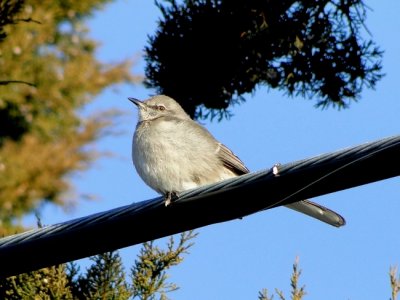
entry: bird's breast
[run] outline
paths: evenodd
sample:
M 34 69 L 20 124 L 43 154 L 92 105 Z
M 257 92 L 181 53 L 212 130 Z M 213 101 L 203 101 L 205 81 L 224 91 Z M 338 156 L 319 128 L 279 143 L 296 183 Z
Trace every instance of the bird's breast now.
M 137 171 L 143 180 L 151 187 L 158 192 L 163 193 L 174 191 L 179 192 L 191 188 L 214 182 L 235 176 L 236 175 L 224 168 L 221 162 L 215 152 L 217 145 L 213 140 L 205 140 L 200 136 L 191 131 L 190 128 L 183 123 L 175 122 L 165 122 L 158 120 L 157 122 L 151 123 L 144 123 L 137 127 L 134 135 L 132 153 L 133 161 Z

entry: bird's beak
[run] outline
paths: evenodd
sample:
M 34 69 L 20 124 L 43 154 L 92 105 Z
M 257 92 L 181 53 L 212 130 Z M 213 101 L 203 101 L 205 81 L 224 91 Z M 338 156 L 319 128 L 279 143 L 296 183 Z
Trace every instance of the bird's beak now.
M 135 98 L 129 97 L 128 96 L 128 100 L 129 100 L 139 108 L 145 108 L 146 106 L 143 102 Z

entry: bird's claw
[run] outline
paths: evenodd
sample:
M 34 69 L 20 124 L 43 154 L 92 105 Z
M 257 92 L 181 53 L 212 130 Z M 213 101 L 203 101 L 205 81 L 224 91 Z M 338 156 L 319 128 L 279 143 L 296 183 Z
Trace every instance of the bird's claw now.
M 164 201 L 165 207 L 168 207 L 175 199 L 176 201 L 177 196 L 175 192 L 167 192 L 165 195 L 165 203 Z

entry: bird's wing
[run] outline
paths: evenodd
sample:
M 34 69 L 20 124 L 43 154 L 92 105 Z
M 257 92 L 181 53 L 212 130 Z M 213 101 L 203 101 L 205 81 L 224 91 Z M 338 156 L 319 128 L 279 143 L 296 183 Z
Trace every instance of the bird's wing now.
M 345 225 L 346 221 L 342 216 L 335 212 L 323 206 L 308 200 L 304 200 L 285 205 L 285 206 L 296 211 L 300 212 L 317 219 L 326 223 L 333 226 L 338 227 Z
M 345 225 L 345 220 L 342 216 L 331 210 L 323 206 L 308 200 L 301 201 L 286 205 L 287 207 L 317 219 L 333 226 L 338 227 Z M 250 172 L 239 158 L 229 149 L 223 144 L 217 141 L 217 146 L 216 153 L 219 157 L 223 163 L 225 167 L 232 171 L 234 173 L 238 175 L 242 175 Z M 208 131 L 199 125 L 198 124 L 198 129 L 200 133 L 213 137 Z
M 241 160 L 229 149 L 224 145 L 222 143 L 218 143 L 218 147 L 216 152 L 226 168 L 227 168 L 233 172 L 238 175 L 242 175 L 248 173 L 249 173 L 249 171 Z

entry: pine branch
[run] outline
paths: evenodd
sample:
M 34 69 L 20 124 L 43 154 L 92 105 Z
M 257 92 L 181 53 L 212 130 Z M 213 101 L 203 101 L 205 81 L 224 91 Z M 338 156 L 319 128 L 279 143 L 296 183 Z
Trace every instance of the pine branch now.
M 268 289 L 265 288 L 260 291 L 259 290 L 258 300 L 273 300 L 273 296 L 272 294 L 270 298 L 268 294 Z
M 391 288 L 392 292 L 392 298 L 391 296 L 390 300 L 397 300 L 398 294 L 400 290 L 400 276 L 397 275 L 398 271 L 397 265 L 393 267 L 390 267 L 390 271 L 389 272 Z
M 299 288 L 299 280 L 301 273 L 301 269 L 298 268 L 299 261 L 299 257 L 296 257 L 295 263 L 293 265 L 293 270 L 291 278 L 291 282 L 292 292 L 291 291 L 292 296 L 292 300 L 301 300 L 306 293 L 305 292 L 305 288 L 304 284 L 303 286 Z
M 52 299 L 69 300 L 73 299 L 72 293 L 69 284 L 69 280 L 66 271 L 66 267 L 65 263 L 60 265 L 54 266 L 35 271 L 14 276 L 0 280 L 0 299 L 14 300 L 27 299 L 35 299 L 48 300 Z
M 75 297 L 79 299 L 91 299 L 106 300 L 110 299 L 127 300 L 131 295 L 130 289 L 125 279 L 125 273 L 123 269 L 121 258 L 118 252 L 108 252 L 97 255 L 90 258 L 93 262 L 93 264 L 87 271 L 85 275 L 80 275 L 74 286 Z M 78 271 L 72 266 L 71 272 L 75 273 Z
M 297 256 L 293 265 L 293 272 L 292 272 L 290 280 L 291 284 L 291 300 L 302 300 L 303 298 L 306 294 L 305 290 L 305 286 L 299 287 L 299 280 L 301 273 L 301 269 L 299 269 L 299 259 Z M 259 297 L 258 295 L 259 300 L 270 300 L 274 299 L 272 294 L 270 298 L 268 295 L 268 290 L 266 289 L 262 289 L 259 293 Z M 276 288 L 275 291 L 280 300 L 286 300 L 286 298 L 282 290 L 280 290 Z
M 189 248 L 193 246 L 193 242 L 190 242 L 198 235 L 192 231 L 180 233 L 179 245 L 175 245 L 175 239 L 171 236 L 167 245 L 167 250 L 160 249 L 153 241 L 151 241 L 144 243 L 137 260 L 131 270 L 131 274 L 133 291 L 133 297 L 139 299 L 144 300 L 155 299 L 156 294 L 160 294 L 161 299 L 167 299 L 166 294 L 167 293 L 177 290 L 179 288 L 176 284 L 167 282 L 168 277 L 166 270 L 182 262 L 183 258 L 182 254 L 187 254 Z
M 0 85 L 6 85 L 14 83 L 23 84 L 30 85 L 28 86 L 36 87 L 36 85 L 32 83 L 20 80 L 1 80 L 0 83 Z

